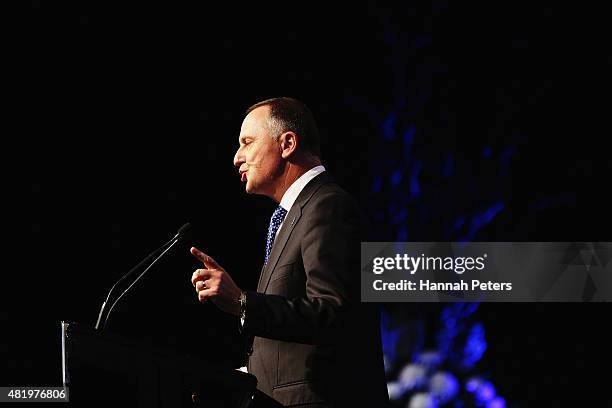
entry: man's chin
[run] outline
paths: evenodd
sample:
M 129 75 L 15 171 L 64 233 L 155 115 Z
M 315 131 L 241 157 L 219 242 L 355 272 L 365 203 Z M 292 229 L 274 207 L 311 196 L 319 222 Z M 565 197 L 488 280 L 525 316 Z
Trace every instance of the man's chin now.
M 245 187 L 245 190 L 247 194 L 258 195 L 268 195 L 264 192 L 262 192 L 262 189 L 248 183 L 247 183 Z

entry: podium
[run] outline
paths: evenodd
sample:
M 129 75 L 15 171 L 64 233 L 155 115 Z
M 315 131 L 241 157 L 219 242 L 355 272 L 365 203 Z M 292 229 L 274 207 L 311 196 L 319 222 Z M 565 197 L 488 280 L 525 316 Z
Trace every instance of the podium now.
M 147 407 L 192 407 L 196 406 L 245 408 L 249 406 L 255 392 L 257 380 L 253 375 L 228 368 L 217 367 L 196 357 L 111 333 L 100 333 L 73 323 L 61 322 L 62 358 L 63 385 L 69 389 L 70 406 L 77 407 L 84 406 L 88 407 L 101 406 L 109 407 L 120 406 Z M 192 402 L 193 392 L 197 397 L 197 403 Z

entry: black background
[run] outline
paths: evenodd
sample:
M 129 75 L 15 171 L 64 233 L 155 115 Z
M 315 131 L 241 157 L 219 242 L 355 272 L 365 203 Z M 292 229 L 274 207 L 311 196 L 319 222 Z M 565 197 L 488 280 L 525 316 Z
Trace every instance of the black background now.
M 577 199 L 567 206 L 528 219 L 510 211 L 482 235 L 489 240 L 610 241 L 608 124 L 610 53 L 598 10 L 566 10 L 532 5 L 462 6 L 455 4 L 420 2 L 408 5 L 319 8 L 302 3 L 268 8 L 255 4 L 199 5 L 30 2 L 15 15 L 9 47 L 10 118 L 16 122 L 5 134 L 6 178 L 18 186 L 6 199 L 16 207 L 5 215 L 21 227 L 3 274 L 2 385 L 60 385 L 59 320 L 67 320 L 93 326 L 101 303 L 111 283 L 188 221 L 197 226 L 193 243 L 219 261 L 241 287 L 254 288 L 261 264 L 269 216 L 275 205 L 267 198 L 246 195 L 232 162 L 244 109 L 263 98 L 284 95 L 300 98 L 312 108 L 324 136 L 324 164 L 345 188 L 358 197 L 370 215 L 380 206 L 367 195 L 374 168 L 371 152 L 379 150 L 379 129 L 351 101 L 360 101 L 380 113 L 391 107 L 398 91 L 394 86 L 394 63 L 387 42 L 390 31 L 416 37 L 419 32 L 431 33 L 436 48 L 424 58 L 441 60 L 443 77 L 430 79 L 438 101 L 455 114 L 453 147 L 466 156 L 475 145 L 473 134 L 512 137 L 512 128 L 525 134 L 530 146 L 512 173 L 509 197 L 543 197 L 558 191 L 572 191 Z M 500 394 L 518 406 L 570 406 L 583 400 L 604 402 L 603 380 L 610 356 L 609 307 L 603 304 L 486 304 L 479 310 L 486 325 L 489 347 L 482 364 L 491 373 Z M 110 329 L 195 353 L 207 359 L 234 364 L 239 346 L 232 335 L 235 323 L 210 305 L 199 304 L 188 279 L 197 263 L 183 247 L 164 260 L 119 304 L 111 317 Z M 379 224 L 379 240 L 396 240 Z M 516 107 L 501 114 L 498 105 Z

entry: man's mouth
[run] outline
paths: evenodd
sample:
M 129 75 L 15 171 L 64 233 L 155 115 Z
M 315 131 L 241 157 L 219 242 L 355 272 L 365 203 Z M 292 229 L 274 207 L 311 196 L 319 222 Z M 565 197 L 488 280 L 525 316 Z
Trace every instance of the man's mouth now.
M 247 171 L 241 171 L 240 173 L 241 177 L 241 181 L 243 182 L 247 181 L 246 172 Z

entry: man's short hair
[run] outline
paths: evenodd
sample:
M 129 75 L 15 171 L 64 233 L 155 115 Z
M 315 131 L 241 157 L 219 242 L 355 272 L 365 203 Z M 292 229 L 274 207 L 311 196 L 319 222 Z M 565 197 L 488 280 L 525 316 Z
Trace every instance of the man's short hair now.
M 301 101 L 287 97 L 278 97 L 265 100 L 257 103 L 248 108 L 245 115 L 247 115 L 255 109 L 264 106 L 269 106 L 269 126 L 273 137 L 277 140 L 284 131 L 291 131 L 299 136 L 300 146 L 303 150 L 318 157 L 321 157 L 320 146 L 320 137 L 317 126 L 312 113 L 308 107 Z

